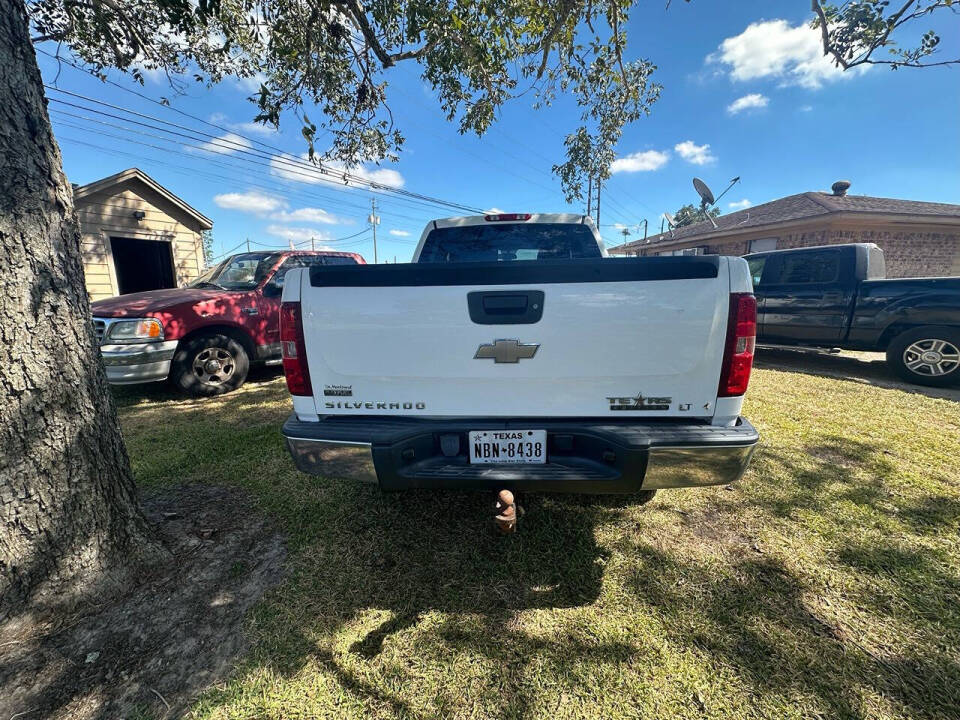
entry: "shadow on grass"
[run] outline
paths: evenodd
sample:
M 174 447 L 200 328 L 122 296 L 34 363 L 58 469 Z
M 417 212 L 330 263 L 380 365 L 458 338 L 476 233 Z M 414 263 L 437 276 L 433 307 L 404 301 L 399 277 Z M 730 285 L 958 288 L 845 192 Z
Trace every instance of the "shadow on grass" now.
M 852 356 L 776 348 L 760 347 L 758 351 L 755 364 L 759 368 L 766 368 L 790 372 L 798 372 L 890 389 L 898 389 L 931 397 L 952 400 L 960 403 L 960 387 L 955 386 L 946 388 L 928 387 L 903 381 L 892 373 L 883 359 L 867 360 Z
M 747 680 L 755 693 L 785 698 L 814 695 L 828 717 L 866 718 L 874 715 L 863 703 L 863 694 L 890 697 L 914 716 L 946 717 L 960 705 L 960 663 L 947 644 L 939 649 L 928 646 L 923 652 L 884 656 L 860 643 L 855 633 L 836 621 L 820 618 L 801 582 L 773 557 L 738 562 L 725 577 L 708 576 L 694 564 L 651 547 L 636 548 L 643 558 L 642 570 L 632 578 L 635 591 L 660 619 L 665 636 L 672 642 L 709 655 Z M 931 567 L 926 576 L 944 593 L 943 600 L 956 588 L 956 578 L 943 578 Z M 689 593 L 683 580 L 699 574 L 701 579 L 696 593 Z
M 207 462 L 237 469 L 230 482 L 245 487 L 288 533 L 293 556 L 289 580 L 251 613 L 257 641 L 231 683 L 208 691 L 198 709 L 251 716 L 297 715 L 282 705 L 304 695 L 299 683 L 326 685 L 309 708 L 316 715 L 333 712 L 329 703 L 354 704 L 359 714 L 439 718 L 468 712 L 517 718 L 545 712 L 541 695 L 581 688 L 608 692 L 617 676 L 631 676 L 633 693 L 678 693 L 677 686 L 644 688 L 643 663 L 693 656 L 704 681 L 719 693 L 753 696 L 761 713 L 802 700 L 823 716 L 865 718 L 878 714 L 869 703 L 878 701 L 894 715 L 948 717 L 960 703 L 960 666 L 954 650 L 960 640 L 956 576 L 945 559 L 924 553 L 920 546 L 863 540 L 864 531 L 891 528 L 912 540 L 945 532 L 960 519 L 960 503 L 950 497 L 893 496 L 901 482 L 894 449 L 847 436 L 823 435 L 806 447 L 763 446 L 756 454 L 752 476 L 763 479 L 742 495 L 721 492 L 710 507 L 715 533 L 688 528 L 684 540 L 659 540 L 664 518 L 640 514 L 627 502 L 544 495 L 527 496 L 519 535 L 503 538 L 491 532 L 492 494 L 424 492 L 384 495 L 377 488 L 295 474 L 274 431 L 286 410 L 272 407 L 277 422 L 247 429 L 248 415 L 232 411 L 276 397 L 275 385 L 224 398 L 219 419 L 236 436 L 234 443 L 218 442 L 220 426 L 210 422 L 194 433 Z M 826 524 L 819 539 L 833 544 L 823 570 L 837 573 L 849 587 L 854 616 L 828 614 L 804 579 L 777 557 L 753 552 L 733 527 L 738 510 L 762 511 L 764 527 L 788 533 L 814 514 Z M 875 617 L 892 632 L 889 642 L 870 642 L 862 636 L 865 618 Z M 460 661 L 477 671 L 469 702 L 461 694 Z M 706 562 L 695 552 L 697 544 L 738 548 Z M 597 532 L 623 527 L 623 539 L 599 546 Z M 261 691 L 279 705 L 259 707 L 254 699 Z M 142 446 L 155 449 L 150 430 L 139 430 Z M 430 683 L 430 701 L 421 703 L 417 689 Z M 186 464 L 153 469 L 158 478 Z M 639 699 L 625 693 L 621 706 L 631 708 Z M 160 430 L 173 443 L 177 430 Z M 639 617 L 647 628 L 629 625 Z
M 214 400 L 217 398 L 194 398 L 180 391 L 167 381 L 127 385 L 115 385 L 110 388 L 117 408 L 125 408 L 142 405 L 146 403 L 166 403 L 173 407 Z M 264 387 L 283 376 L 282 368 L 278 366 L 261 366 L 251 367 L 243 387 L 247 389 Z
M 790 477 L 790 484 L 770 486 L 760 483 L 753 503 L 780 517 L 789 517 L 798 509 L 826 512 L 839 522 L 843 513 L 837 511 L 834 504 L 843 501 L 874 507 L 897 486 L 898 470 L 889 455 L 891 451 L 867 442 L 833 434 L 807 446 L 799 456 L 795 449 L 778 447 L 763 443 L 753 457 L 751 472 L 757 478 Z
M 330 484 L 337 515 L 327 514 L 307 528 L 309 551 L 300 553 L 295 578 L 256 615 L 262 639 L 246 669 L 289 678 L 298 677 L 306 666 L 319 666 L 358 702 L 390 707 L 392 715 L 426 717 L 464 711 L 462 697 L 439 701 L 426 713 L 410 705 L 408 664 L 416 661 L 452 663 L 460 656 L 483 657 L 493 669 L 472 701 L 505 717 L 524 717 L 543 707 L 525 679 L 525 672 L 546 675 L 562 688 L 596 686 L 601 668 L 634 674 L 646 655 L 640 650 L 652 634 L 678 652 L 697 654 L 706 667 L 722 667 L 747 683 L 751 694 L 788 704 L 803 696 L 827 717 L 872 718 L 864 697 L 880 696 L 917 717 L 945 717 L 960 704 L 960 665 L 948 642 L 891 640 L 892 652 L 871 650 L 840 620 L 821 614 L 804 583 L 777 558 L 733 552 L 722 566 L 701 564 L 680 546 L 625 538 L 614 545 L 630 566 L 612 581 L 623 585 L 655 628 L 605 641 L 606 618 L 594 626 L 564 626 L 559 634 L 532 635 L 514 621 L 519 610 L 595 607 L 605 613 L 618 613 L 617 605 L 605 610 L 601 590 L 610 552 L 594 542 L 598 525 L 623 522 L 623 511 L 601 503 L 579 504 L 574 496 L 530 496 L 520 535 L 503 539 L 490 532 L 484 510 L 491 502 L 486 495 L 423 492 L 383 496 L 377 490 Z M 915 591 L 929 595 L 912 606 L 919 613 L 909 634 L 931 633 L 931 610 L 956 599 L 960 585 L 943 563 L 891 547 L 861 548 L 850 542 L 838 561 L 860 572 L 884 573 L 893 593 L 909 604 Z M 956 637 L 960 622 L 955 608 L 942 615 L 948 637 Z M 231 703 L 230 690 L 215 690 L 208 699 L 214 705 Z M 330 495 L 304 511 L 324 514 Z M 884 616 L 890 609 L 868 601 L 871 612 Z M 822 458 L 823 466 L 836 467 L 838 456 Z M 447 675 L 436 692 L 451 692 Z M 869 492 L 853 502 L 875 502 Z M 416 632 L 416 645 L 404 634 Z M 844 452 L 862 451 L 853 443 Z M 624 697 L 627 707 L 637 698 Z
M 297 556 L 293 578 L 255 614 L 261 640 L 245 669 L 291 678 L 299 675 L 305 666 L 316 665 L 333 675 L 356 700 L 388 706 L 398 716 L 420 717 L 407 698 L 389 691 L 391 685 L 365 679 L 352 665 L 380 669 L 406 660 L 397 658 L 407 652 L 405 633 L 417 632 L 418 656 L 451 659 L 461 653 L 477 654 L 516 670 L 546 656 L 570 677 L 602 658 L 624 662 L 634 653 L 629 644 L 573 638 L 546 640 L 528 636 L 512 624 L 518 610 L 578 608 L 596 603 L 608 554 L 595 543 L 595 525 L 612 511 L 596 504 L 582 505 L 570 497 L 529 496 L 519 534 L 503 538 L 493 531 L 493 494 L 416 491 L 389 495 L 355 485 L 329 483 L 328 492 L 303 510 L 305 548 Z M 518 677 L 501 677 L 500 690 L 486 699 L 505 716 L 521 717 L 534 698 L 514 684 Z M 213 690 L 209 699 L 213 706 L 229 700 L 230 690 Z

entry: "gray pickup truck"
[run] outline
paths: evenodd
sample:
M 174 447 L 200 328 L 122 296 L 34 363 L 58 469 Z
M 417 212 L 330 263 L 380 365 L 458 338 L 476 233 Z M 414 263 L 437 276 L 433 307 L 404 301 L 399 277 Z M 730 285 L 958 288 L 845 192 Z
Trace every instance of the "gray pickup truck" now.
M 945 386 L 960 383 L 960 277 L 886 279 L 883 251 L 875 244 L 847 244 L 756 253 L 746 256 L 751 273 L 758 307 L 757 344 L 878 351 L 886 352 L 888 366 L 905 381 L 931 386 Z

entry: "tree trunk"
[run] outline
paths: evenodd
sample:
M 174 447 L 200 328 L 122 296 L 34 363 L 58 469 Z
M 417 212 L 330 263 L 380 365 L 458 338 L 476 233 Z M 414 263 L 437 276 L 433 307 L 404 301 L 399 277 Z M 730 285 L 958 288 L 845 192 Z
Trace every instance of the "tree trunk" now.
M 63 172 L 59 150 L 52 135 L 40 74 L 29 35 L 23 0 L 0 0 L 0 297 L 0 616 L 27 604 L 42 609 L 104 591 L 112 592 L 144 561 L 161 556 L 163 552 L 139 508 L 126 453 L 94 339 L 80 253 L 80 237 L 70 186 Z

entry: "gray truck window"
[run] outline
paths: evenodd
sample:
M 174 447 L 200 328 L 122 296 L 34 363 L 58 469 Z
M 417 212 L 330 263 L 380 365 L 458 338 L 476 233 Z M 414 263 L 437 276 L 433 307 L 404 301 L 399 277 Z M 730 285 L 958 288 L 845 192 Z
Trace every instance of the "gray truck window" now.
M 757 258 L 748 259 L 748 264 L 753 284 L 756 287 L 760 282 L 765 264 L 766 264 L 767 257 L 759 257 Z
M 270 281 L 270 284 L 276 287 L 281 287 L 286 272 L 294 268 L 309 267 L 316 265 L 334 265 L 357 264 L 356 259 L 349 256 L 298 255 L 294 255 L 288 257 L 276 271 Z
M 779 269 L 774 278 L 769 279 L 769 284 L 802 284 L 827 283 L 835 281 L 839 277 L 840 253 L 828 251 L 815 251 L 811 252 L 788 253 L 781 256 Z
M 569 223 L 539 223 L 531 224 L 509 223 L 490 223 L 488 224 L 434 229 L 428 234 L 418 261 L 424 263 L 470 262 L 557 259 L 582 259 L 603 257 L 591 230 L 587 226 Z

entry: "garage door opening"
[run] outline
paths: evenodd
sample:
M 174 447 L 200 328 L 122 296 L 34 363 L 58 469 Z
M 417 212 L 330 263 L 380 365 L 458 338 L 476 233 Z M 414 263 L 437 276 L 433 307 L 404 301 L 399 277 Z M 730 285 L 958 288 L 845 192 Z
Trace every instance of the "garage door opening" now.
M 111 247 L 119 294 L 126 294 L 151 290 L 176 287 L 173 266 L 170 242 L 117 237 L 111 237 Z

